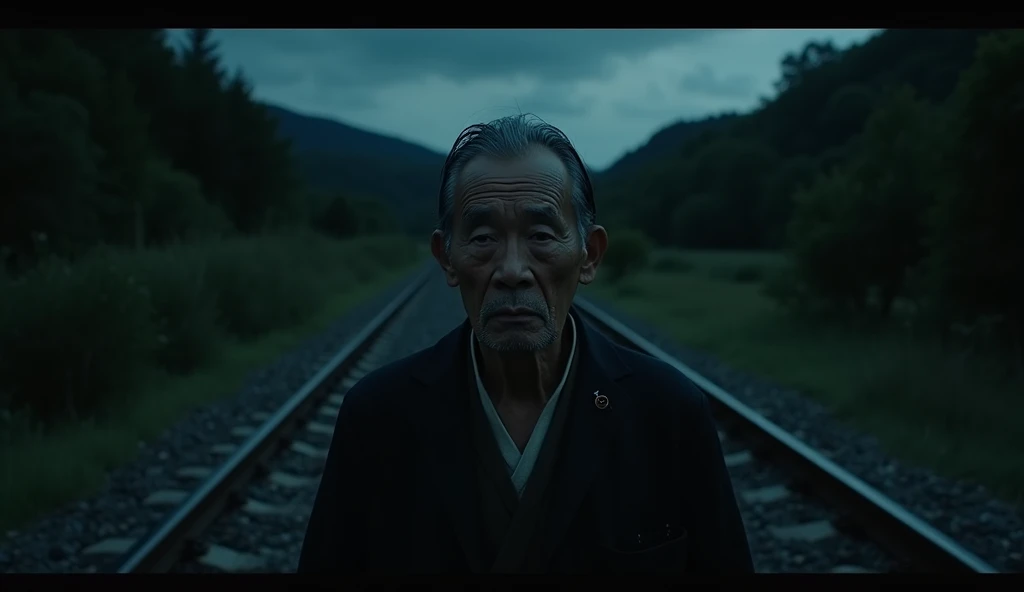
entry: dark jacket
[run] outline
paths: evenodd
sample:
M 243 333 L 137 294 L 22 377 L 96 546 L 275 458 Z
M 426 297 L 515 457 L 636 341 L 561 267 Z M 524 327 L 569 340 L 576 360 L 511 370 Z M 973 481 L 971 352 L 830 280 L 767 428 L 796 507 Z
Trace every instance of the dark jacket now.
M 747 540 L 705 395 L 674 368 L 656 359 L 615 345 L 590 325 L 580 321 L 575 382 L 571 395 L 557 460 L 546 488 L 545 516 L 537 523 L 541 572 L 556 573 L 696 572 L 737 573 L 753 571 Z M 466 382 L 470 328 L 467 320 L 432 347 L 367 374 L 345 395 L 301 554 L 298 572 L 481 573 L 491 570 L 483 551 L 485 528 L 481 515 L 469 396 L 477 396 Z M 611 403 L 602 410 L 594 402 L 596 390 Z

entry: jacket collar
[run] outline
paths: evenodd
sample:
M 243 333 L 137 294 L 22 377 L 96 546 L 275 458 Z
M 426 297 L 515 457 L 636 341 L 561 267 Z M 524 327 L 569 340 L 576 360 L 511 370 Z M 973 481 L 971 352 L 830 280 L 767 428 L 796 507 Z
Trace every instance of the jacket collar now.
M 615 445 L 623 419 L 630 411 L 629 399 L 618 391 L 616 383 L 631 373 L 631 369 L 618 353 L 613 343 L 585 320 L 575 306 L 569 310 L 576 320 L 578 368 L 573 390 L 562 394 L 572 397 L 558 461 L 548 488 L 549 512 L 539 531 L 544 560 L 552 556 L 564 538 L 610 449 Z M 425 387 L 414 408 L 419 444 L 432 466 L 432 474 L 470 568 L 476 572 L 486 571 L 481 556 L 479 505 L 475 480 L 468 397 L 472 394 L 465 378 L 469 372 L 468 345 L 471 329 L 468 319 L 436 343 L 412 368 L 413 377 Z M 600 394 L 611 403 L 603 407 L 594 403 Z

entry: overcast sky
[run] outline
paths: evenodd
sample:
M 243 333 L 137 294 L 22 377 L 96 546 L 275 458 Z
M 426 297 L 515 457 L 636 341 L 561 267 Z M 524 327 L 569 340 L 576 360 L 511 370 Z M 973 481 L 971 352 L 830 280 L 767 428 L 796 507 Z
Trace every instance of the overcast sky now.
M 564 130 L 589 165 L 600 170 L 671 122 L 731 110 L 750 110 L 761 96 L 770 96 L 783 54 L 800 49 L 809 40 L 831 39 L 841 48 L 868 38 L 874 30 L 491 30 L 361 30 L 216 30 L 225 66 L 242 69 L 253 84 L 257 98 L 303 113 L 329 117 L 354 126 L 406 139 L 446 153 L 463 127 L 519 111 L 532 112 Z

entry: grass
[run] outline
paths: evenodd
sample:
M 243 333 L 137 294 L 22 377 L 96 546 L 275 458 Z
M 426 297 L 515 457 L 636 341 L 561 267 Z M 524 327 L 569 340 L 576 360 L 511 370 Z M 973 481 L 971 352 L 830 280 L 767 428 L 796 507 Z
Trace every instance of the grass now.
M 0 475 L 4 475 L 0 493 L 0 530 L 14 529 L 55 508 L 98 491 L 106 481 L 109 471 L 136 458 L 140 443 L 152 440 L 196 407 L 234 395 L 250 372 L 267 364 L 311 336 L 323 331 L 353 306 L 364 301 L 405 274 L 422 261 L 422 253 L 408 246 L 408 255 L 382 257 L 391 261 L 369 266 L 351 255 L 371 247 L 396 249 L 387 237 L 326 246 L 318 241 L 310 254 L 341 256 L 340 260 L 319 262 L 322 267 L 333 268 L 340 277 L 355 268 L 359 280 L 323 281 L 329 294 L 314 301 L 315 309 L 301 316 L 301 321 L 252 334 L 248 330 L 237 336 L 225 331 L 216 336 L 215 354 L 187 373 L 173 372 L 157 366 L 147 368 L 128 397 L 118 398 L 119 403 L 85 420 L 51 422 L 45 429 L 19 415 L 4 414 L 0 421 Z
M 587 291 L 612 301 L 626 313 L 656 324 L 682 344 L 713 354 L 731 366 L 797 389 L 821 402 L 854 426 L 876 435 L 890 453 L 948 476 L 982 483 L 1004 498 L 1019 504 L 1024 498 L 1024 430 L 1020 430 L 1020 418 L 1024 417 L 1024 385 L 994 361 L 944 351 L 937 344 L 913 339 L 894 330 L 855 330 L 831 326 L 811 326 L 788 316 L 763 294 L 761 280 L 784 259 L 776 253 L 657 252 L 649 269 L 627 277 L 616 286 L 599 281 Z

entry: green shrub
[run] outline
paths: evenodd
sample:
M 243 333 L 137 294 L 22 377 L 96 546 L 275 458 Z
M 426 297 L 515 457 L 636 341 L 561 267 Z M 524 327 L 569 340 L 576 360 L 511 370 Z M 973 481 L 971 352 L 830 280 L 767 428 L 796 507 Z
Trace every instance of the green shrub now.
M 623 230 L 611 234 L 609 238 L 609 245 L 602 263 L 609 273 L 609 279 L 615 283 L 629 273 L 641 270 L 647 265 L 653 247 L 650 241 L 643 233 L 633 230 Z
M 188 373 L 213 359 L 222 341 L 223 334 L 218 325 L 217 294 L 208 278 L 207 259 L 208 254 L 197 246 L 180 246 L 125 254 L 125 266 L 131 266 L 134 274 L 149 294 L 158 341 L 155 358 L 161 367 L 173 373 Z
M 220 206 L 209 202 L 203 195 L 200 182 L 193 176 L 174 168 L 166 161 L 155 159 L 147 163 L 147 184 L 142 198 L 145 205 L 145 227 L 144 238 L 147 244 L 162 244 L 231 235 L 235 229 Z
M 347 242 L 345 269 L 354 276 L 355 280 L 362 282 L 370 280 L 378 276 L 381 271 L 410 264 L 416 256 L 415 250 L 410 248 L 408 237 L 401 235 L 379 235 L 368 237 L 358 238 Z
M 208 277 L 216 292 L 220 321 L 231 335 L 244 339 L 256 338 L 270 331 L 297 323 L 309 317 L 323 302 L 324 293 L 320 288 L 314 264 L 302 249 L 288 248 L 286 239 L 275 237 L 257 241 L 235 240 L 225 241 L 221 248 L 211 250 L 208 260 Z
M 754 265 L 743 265 L 734 270 L 732 274 L 732 279 L 739 283 L 755 283 L 761 281 L 764 276 L 764 271 L 760 266 Z
M 382 272 L 411 263 L 416 255 L 411 241 L 405 236 L 386 236 L 364 237 L 342 242 L 313 233 L 300 233 L 273 237 L 264 237 L 258 240 L 232 239 L 221 241 L 218 248 L 210 250 L 207 262 L 206 279 L 216 295 L 220 322 L 232 336 L 248 339 L 304 321 L 319 309 L 327 298 L 354 285 L 374 279 Z
M 103 249 L 70 264 L 52 257 L 26 274 L 14 279 L 0 275 L 0 403 L 6 411 L 25 412 L 46 424 L 61 419 L 80 419 L 114 409 L 145 384 L 139 379 L 166 371 L 184 374 L 209 363 L 226 337 L 249 339 L 302 323 L 321 311 L 327 300 L 365 280 L 413 262 L 418 252 L 408 238 L 380 236 L 341 242 L 311 232 L 251 238 L 212 239 L 199 243 L 136 251 Z
M 109 253 L 99 253 L 71 267 L 54 258 L 46 261 L 24 276 L 8 284 L 0 295 L 0 390 L 6 393 L 14 410 L 27 409 L 40 419 L 75 418 L 91 414 L 101 407 L 108 392 L 123 392 L 132 387 L 145 369 L 158 343 L 151 302 L 146 290 L 117 257 Z
M 329 203 L 325 210 L 316 217 L 316 227 L 327 235 L 337 238 L 345 238 L 354 236 L 359 232 L 360 222 L 354 209 L 343 195 L 336 195 Z
M 380 235 L 373 237 L 360 238 L 345 243 L 352 251 L 364 254 L 367 260 L 374 261 L 378 269 L 385 269 L 412 264 L 418 255 L 415 248 L 411 248 L 409 237 L 402 235 Z
M 761 290 L 764 295 L 775 302 L 783 310 L 795 317 L 807 319 L 821 320 L 826 318 L 833 319 L 838 315 L 834 303 L 821 297 L 817 292 L 810 288 L 796 266 L 790 262 L 782 266 L 776 267 L 765 273 L 764 280 Z
M 693 262 L 680 253 L 676 252 L 669 251 L 665 252 L 657 252 L 652 256 L 651 267 L 654 271 L 670 273 L 686 273 L 693 270 L 694 266 Z

